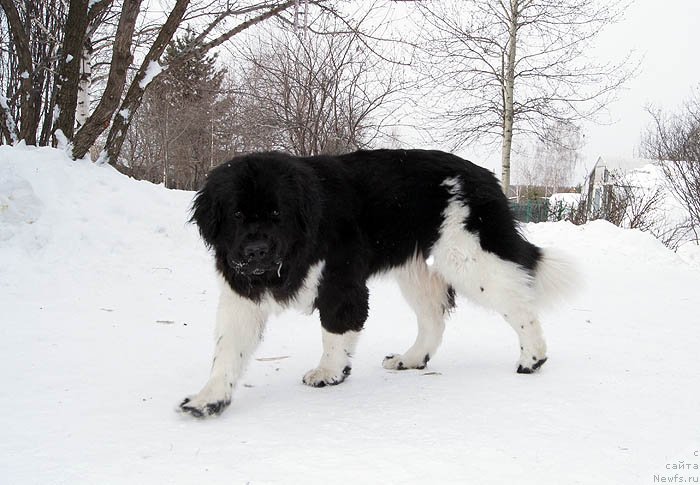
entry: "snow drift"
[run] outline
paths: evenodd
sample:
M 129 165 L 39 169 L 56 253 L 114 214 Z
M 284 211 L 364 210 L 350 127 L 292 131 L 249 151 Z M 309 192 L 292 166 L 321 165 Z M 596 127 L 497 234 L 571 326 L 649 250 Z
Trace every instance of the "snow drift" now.
M 174 413 L 177 401 L 198 388 L 209 369 L 217 291 L 210 258 L 188 220 L 192 194 L 127 179 L 109 167 L 71 161 L 54 149 L 1 146 L 0 157 L 0 375 L 2 379 L 0 461 L 3 481 L 9 483 L 342 483 L 535 483 L 644 484 L 679 473 L 689 477 L 700 472 L 677 464 L 699 463 L 697 350 L 700 346 L 700 274 L 697 254 L 690 249 L 683 260 L 647 234 L 619 229 L 600 220 L 578 228 L 567 223 L 528 224 L 523 230 L 534 243 L 561 249 L 574 257 L 585 281 L 574 302 L 559 306 L 543 318 L 551 359 L 538 375 L 516 375 L 517 338 L 502 318 L 461 300 L 449 321 L 443 345 L 424 371 L 385 371 L 381 366 L 382 356 L 405 349 L 415 337 L 414 316 L 391 281 L 373 283 L 370 318 L 359 346 L 352 377 L 341 386 L 314 390 L 299 383 L 304 372 L 315 365 L 320 349 L 318 318 L 287 313 L 269 322 L 266 337 L 225 415 L 202 423 Z

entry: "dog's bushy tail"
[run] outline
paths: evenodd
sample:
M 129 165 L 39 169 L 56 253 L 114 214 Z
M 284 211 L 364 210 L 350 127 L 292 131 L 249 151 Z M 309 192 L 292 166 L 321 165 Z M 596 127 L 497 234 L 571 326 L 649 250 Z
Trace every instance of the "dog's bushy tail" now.
M 538 306 L 545 308 L 553 305 L 564 299 L 570 298 L 580 289 L 582 282 L 579 272 L 569 256 L 551 248 L 541 249 L 541 257 L 535 269 L 534 284 Z

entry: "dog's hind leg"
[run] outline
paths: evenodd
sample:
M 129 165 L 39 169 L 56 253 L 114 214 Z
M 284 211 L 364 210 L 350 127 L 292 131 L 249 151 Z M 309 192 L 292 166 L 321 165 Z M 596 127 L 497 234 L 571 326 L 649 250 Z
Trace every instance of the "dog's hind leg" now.
M 546 346 L 538 316 L 541 271 L 546 271 L 551 264 L 546 258 L 538 263 L 535 271 L 483 249 L 478 235 L 465 229 L 464 223 L 469 213 L 467 206 L 456 200 L 449 203 L 445 213 L 445 220 L 442 226 L 440 237 L 432 249 L 435 260 L 434 268 L 458 293 L 483 306 L 494 310 L 501 314 L 516 332 L 520 342 L 520 358 L 518 364 L 518 373 L 531 373 L 539 368 L 546 360 Z M 516 244 L 528 244 L 518 236 L 510 242 Z M 560 273 L 558 269 L 554 267 L 549 273 Z
M 538 317 L 538 309 L 534 279 L 525 268 L 511 262 L 503 260 L 492 254 L 475 249 L 466 256 L 454 251 L 450 256 L 450 260 L 441 262 L 442 273 L 447 281 L 455 288 L 458 293 L 479 304 L 500 313 L 517 333 L 520 347 L 520 356 L 517 373 L 532 373 L 544 364 L 547 359 L 546 352 L 546 345 Z
M 454 292 L 439 274 L 432 272 L 422 257 L 417 255 L 397 271 L 397 278 L 402 294 L 416 314 L 418 327 L 417 341 L 403 354 L 392 354 L 385 357 L 382 364 L 384 368 L 397 370 L 412 369 L 422 369 L 435 354 L 441 342 L 445 326 L 444 319 L 445 313 L 454 306 Z
M 527 308 L 515 308 L 503 314 L 505 319 L 517 333 L 520 346 L 520 357 L 517 370 L 518 373 L 528 374 L 532 373 L 544 364 L 547 359 L 546 353 L 547 349 L 541 326 L 535 312 Z

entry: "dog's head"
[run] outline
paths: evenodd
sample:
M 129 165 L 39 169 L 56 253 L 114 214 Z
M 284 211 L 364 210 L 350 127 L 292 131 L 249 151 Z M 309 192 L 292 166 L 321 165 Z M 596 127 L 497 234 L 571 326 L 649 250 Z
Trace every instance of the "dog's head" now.
M 233 272 L 237 275 L 260 281 L 271 281 L 282 279 L 284 266 L 292 264 L 307 242 L 314 240 L 318 229 L 320 209 L 316 194 L 313 174 L 293 157 L 277 153 L 265 153 L 236 158 L 217 167 L 210 172 L 204 185 L 194 200 L 192 220 L 197 223 L 200 233 L 207 244 L 215 250 L 219 269 Z

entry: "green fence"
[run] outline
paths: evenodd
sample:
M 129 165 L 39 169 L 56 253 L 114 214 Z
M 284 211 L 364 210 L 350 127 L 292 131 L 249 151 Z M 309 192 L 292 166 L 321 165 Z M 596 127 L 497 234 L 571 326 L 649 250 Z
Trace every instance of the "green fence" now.
M 526 223 L 531 222 L 543 222 L 548 220 L 549 206 L 548 199 L 534 199 L 517 202 L 518 201 L 512 201 L 510 202 L 512 210 L 516 220 Z

